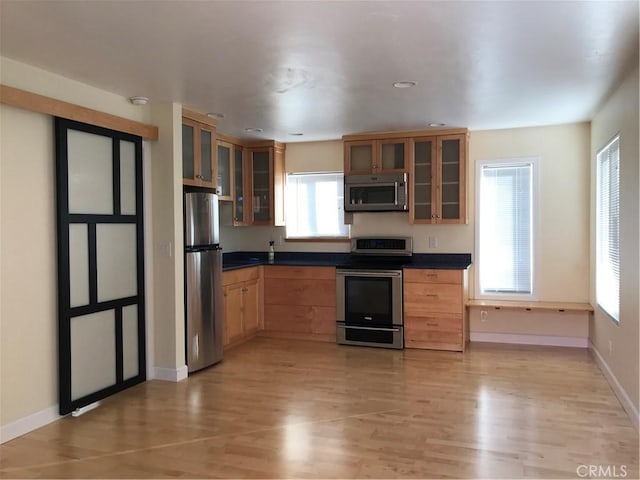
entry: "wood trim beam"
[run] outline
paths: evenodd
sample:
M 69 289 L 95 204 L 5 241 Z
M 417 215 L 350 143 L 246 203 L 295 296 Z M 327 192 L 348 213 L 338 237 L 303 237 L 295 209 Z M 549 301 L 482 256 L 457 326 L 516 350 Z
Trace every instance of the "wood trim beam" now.
M 364 133 L 344 135 L 341 140 L 346 141 L 373 140 L 419 137 L 428 136 L 430 137 L 435 136 L 459 134 L 467 134 L 469 129 L 463 128 L 449 129 L 434 129 L 410 131 L 378 132 Z
M 191 120 L 199 122 L 207 125 L 214 128 L 217 128 L 217 124 L 215 120 L 205 114 L 200 113 L 183 107 L 182 112 L 182 116 Z
M 0 103 L 36 112 L 89 124 L 135 135 L 152 140 L 158 140 L 158 130 L 156 126 L 144 124 L 139 122 L 52 98 L 4 85 L 0 85 Z

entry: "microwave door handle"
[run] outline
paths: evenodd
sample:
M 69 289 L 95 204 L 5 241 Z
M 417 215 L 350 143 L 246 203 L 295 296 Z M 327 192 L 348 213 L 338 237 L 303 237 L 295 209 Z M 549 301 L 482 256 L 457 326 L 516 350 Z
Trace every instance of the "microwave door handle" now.
M 394 185 L 394 205 L 398 206 L 398 182 L 395 182 Z

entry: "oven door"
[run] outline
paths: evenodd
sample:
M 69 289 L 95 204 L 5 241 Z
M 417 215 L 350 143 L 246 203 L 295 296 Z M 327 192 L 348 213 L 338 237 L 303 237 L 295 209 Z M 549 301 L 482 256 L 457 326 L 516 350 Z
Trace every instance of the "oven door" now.
M 393 348 L 403 348 L 402 284 L 402 270 L 353 270 L 337 269 L 337 342 L 358 345 L 383 346 Z

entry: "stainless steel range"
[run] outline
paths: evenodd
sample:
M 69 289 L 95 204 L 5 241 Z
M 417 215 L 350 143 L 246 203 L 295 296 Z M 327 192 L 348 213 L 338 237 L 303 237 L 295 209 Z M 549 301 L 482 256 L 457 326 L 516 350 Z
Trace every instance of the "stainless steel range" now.
M 337 269 L 337 343 L 342 344 L 403 349 L 404 344 L 402 273 L 402 266 L 411 261 L 412 251 L 412 239 L 408 237 L 363 237 L 351 239 L 351 256 L 349 262 Z

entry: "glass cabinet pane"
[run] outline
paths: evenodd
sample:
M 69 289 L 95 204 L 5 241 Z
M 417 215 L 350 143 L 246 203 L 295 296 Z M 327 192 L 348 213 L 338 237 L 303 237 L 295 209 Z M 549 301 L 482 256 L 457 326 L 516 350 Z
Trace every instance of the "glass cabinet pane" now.
M 381 147 L 382 170 L 401 170 L 405 168 L 405 141 L 392 143 L 383 143 Z
M 415 156 L 413 176 L 414 180 L 414 219 L 431 219 L 433 214 L 432 194 L 433 192 L 433 165 L 432 150 L 433 144 L 430 139 L 429 141 L 415 141 L 414 154 Z
M 254 222 L 268 222 L 270 219 L 270 206 L 269 202 L 270 196 L 270 173 L 269 169 L 270 159 L 270 154 L 268 150 L 261 152 L 253 152 L 252 157 L 253 199 L 253 218 Z
M 195 179 L 195 163 L 194 140 L 194 127 L 183 124 L 182 127 L 182 146 L 183 168 L 183 178 L 188 179 Z
M 460 217 L 460 140 L 456 139 L 442 140 L 442 219 L 456 219 Z
M 368 172 L 373 170 L 373 144 L 367 144 L 365 145 L 353 145 L 349 146 L 350 170 L 353 171 L 364 171 Z
M 217 181 L 217 191 L 218 195 L 229 197 L 231 196 L 231 146 L 220 144 L 218 144 L 217 151 L 218 162 Z
M 244 223 L 244 182 L 243 184 L 244 176 L 243 153 L 242 148 L 235 148 L 234 151 L 234 206 L 234 222 Z
M 201 173 L 200 173 L 202 181 L 209 183 L 213 182 L 213 171 L 212 140 L 212 134 L 209 130 L 202 129 L 201 132 Z

